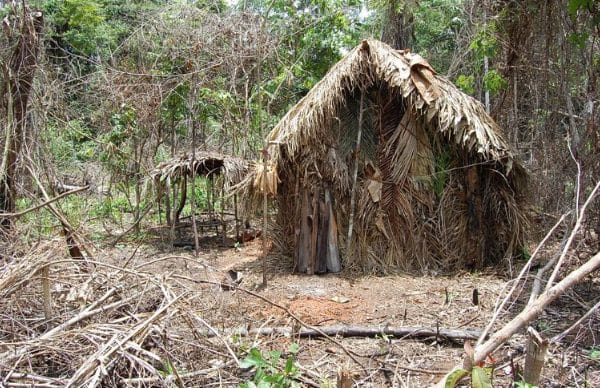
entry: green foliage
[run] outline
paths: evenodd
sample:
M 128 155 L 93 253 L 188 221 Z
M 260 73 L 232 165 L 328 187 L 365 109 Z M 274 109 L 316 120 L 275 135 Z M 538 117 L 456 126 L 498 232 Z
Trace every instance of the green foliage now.
M 289 71 L 293 77 L 291 86 L 294 94 L 290 97 L 301 97 L 320 80 L 334 63 L 338 61 L 343 53 L 356 45 L 362 30 L 363 24 L 359 16 L 361 2 L 356 0 L 338 0 L 328 1 L 322 0 L 293 2 L 284 0 L 273 1 L 258 0 L 249 2 L 247 5 L 266 16 L 268 29 L 281 38 L 278 49 L 278 55 L 282 65 L 276 72 L 280 75 L 287 77 Z
M 484 75 L 483 80 L 484 88 L 489 91 L 492 95 L 496 95 L 502 90 L 506 88 L 508 84 L 507 80 L 499 74 L 495 69 L 490 70 Z
M 519 248 L 520 255 L 524 260 L 528 261 L 531 257 L 531 253 L 527 247 L 525 246 L 523 246 Z
M 472 378 L 472 388 L 492 388 L 490 376 L 490 370 L 486 368 L 485 369 L 481 367 L 475 366 L 471 372 Z
M 590 351 L 590 358 L 594 359 L 595 360 L 600 360 L 600 348 L 592 348 Z
M 41 132 L 40 136 L 43 143 L 47 146 L 49 151 L 58 167 L 64 170 L 72 169 L 78 162 L 85 162 L 94 160 L 96 156 L 96 144 L 94 141 L 95 134 L 93 129 L 85 125 L 82 120 L 76 119 L 61 125 L 58 123 L 51 123 Z
M 110 23 L 107 19 L 104 6 L 107 1 L 81 0 L 48 0 L 41 4 L 49 20 L 54 35 L 62 39 L 74 50 L 82 55 L 102 54 L 116 46 L 118 37 L 124 29 Z
M 414 9 L 414 34 L 415 40 L 413 50 L 426 58 L 439 73 L 445 73 L 450 65 L 450 61 L 453 53 L 456 49 L 456 38 L 459 30 L 464 23 L 462 12 L 462 0 L 425 0 L 427 1 L 417 1 Z
M 277 351 L 271 351 L 264 355 L 258 348 L 253 347 L 249 352 L 245 359 L 240 364 L 240 368 L 255 368 L 255 375 L 253 380 L 240 384 L 240 388 L 269 387 L 300 387 L 300 385 L 295 379 L 298 375 L 298 369 L 295 365 L 295 356 L 299 350 L 299 345 L 293 342 L 288 349 L 289 355 L 282 368 L 281 352 Z
M 495 57 L 499 49 L 499 44 L 496 32 L 497 32 L 497 28 L 495 22 L 490 22 L 477 32 L 477 33 L 468 47 L 474 52 L 475 56 L 478 60 L 483 60 L 484 57 L 492 58 Z
M 515 382 L 514 385 L 515 388 L 537 388 L 537 386 L 523 381 L 517 381 L 519 382 Z
M 468 94 L 473 95 L 475 92 L 475 79 L 474 75 L 468 75 L 460 74 L 457 78 L 455 82 L 455 83 L 459 89 Z
M 110 119 L 111 129 L 99 138 L 103 146 L 100 155 L 100 161 L 111 171 L 118 171 L 124 174 L 123 178 L 128 179 L 130 175 L 138 173 L 137 169 L 131 169 L 129 165 L 136 164 L 134 157 L 140 142 L 145 141 L 146 131 L 137 124 L 137 113 L 135 109 L 125 105 L 117 112 L 112 114 Z
M 567 10 L 569 14 L 572 18 L 576 18 L 579 11 L 582 10 L 592 10 L 594 6 L 595 0 L 568 0 L 567 9 Z
M 472 388 L 492 388 L 493 386 L 491 380 L 493 370 L 490 368 L 485 368 L 477 366 L 474 366 L 470 372 L 464 369 L 460 368 L 455 369 L 445 377 L 444 386 L 446 388 L 453 388 L 457 387 L 460 381 L 465 378 L 470 374 L 471 376 L 471 384 Z
M 444 388 L 453 388 L 457 386 L 460 381 L 461 380 L 466 377 L 469 373 L 467 370 L 461 368 L 453 370 L 448 376 L 446 376 L 444 384 Z

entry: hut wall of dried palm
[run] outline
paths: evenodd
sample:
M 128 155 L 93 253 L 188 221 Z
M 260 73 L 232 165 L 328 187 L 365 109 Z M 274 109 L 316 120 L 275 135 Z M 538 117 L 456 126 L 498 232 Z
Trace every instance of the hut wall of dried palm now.
M 526 224 L 523 208 L 527 175 L 513 157 L 497 126 L 485 112 L 481 104 L 458 90 L 448 81 L 437 75 L 420 56 L 394 50 L 380 42 L 368 40 L 364 42 L 345 57 L 286 115 L 267 137 L 270 165 L 275 168 L 278 179 L 275 200 L 279 230 L 284 235 L 277 239 L 283 251 L 292 255 L 297 242 L 304 195 L 308 193 L 323 192 L 323 188 L 331 190 L 339 227 L 339 242 L 346 267 L 365 271 L 430 270 L 474 267 L 511 257 L 522 243 Z M 351 216 L 350 199 L 353 186 L 357 197 L 351 252 L 344 251 Z M 254 169 L 239 187 L 249 194 L 257 190 L 252 184 L 260 170 Z M 358 166 L 356 185 L 352 180 L 351 172 L 356 162 Z M 360 127 L 361 147 L 355 146 Z M 362 116 L 360 110 L 361 93 L 364 103 Z

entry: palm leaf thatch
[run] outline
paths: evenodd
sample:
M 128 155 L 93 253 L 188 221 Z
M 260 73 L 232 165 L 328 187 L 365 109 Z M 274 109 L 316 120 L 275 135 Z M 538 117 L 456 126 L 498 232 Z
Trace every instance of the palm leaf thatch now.
M 457 89 L 450 81 L 438 75 L 423 58 L 408 51 L 396 50 L 377 40 L 365 40 L 331 68 L 327 75 L 283 117 L 266 138 L 271 178 L 269 192 L 275 196 L 278 209 L 278 239 L 288 253 L 298 242 L 299 224 L 302 218 L 302 199 L 305 192 L 319 193 L 332 192 L 341 245 L 345 266 L 371 271 L 452 269 L 477 266 L 511 257 L 522 244 L 526 222 L 523 211 L 527 177 L 525 171 L 512 154 L 497 125 L 485 111 L 481 103 Z M 266 185 L 256 188 L 257 174 L 265 175 L 264 170 L 253 169 L 236 189 L 250 194 L 265 190 Z M 345 240 L 352 223 L 355 227 L 349 245 Z M 350 207 L 353 194 L 356 198 L 356 213 Z M 350 172 L 356 167 L 358 172 L 356 182 Z M 355 147 L 360 134 L 361 146 Z
M 201 176 L 210 177 L 222 175 L 226 189 L 241 182 L 248 171 L 248 162 L 242 159 L 213 152 L 205 152 L 197 151 L 194 155 L 188 154 L 184 154 L 170 160 L 159 163 L 151 173 L 151 178 L 155 184 L 164 184 L 169 185 L 178 181 L 184 177 Z

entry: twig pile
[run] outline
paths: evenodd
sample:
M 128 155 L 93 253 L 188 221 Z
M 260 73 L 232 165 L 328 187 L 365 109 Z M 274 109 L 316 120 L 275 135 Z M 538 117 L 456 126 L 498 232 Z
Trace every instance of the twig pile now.
M 61 252 L 50 242 L 35 249 L 25 256 L 7 265 L 0 275 L 1 308 L 4 313 L 0 316 L 0 386 L 32 385 L 48 387 L 71 386 L 111 386 L 179 380 L 191 385 L 202 384 L 234 374 L 226 372 L 237 366 L 236 357 L 227 344 L 218 334 L 214 337 L 193 334 L 210 326 L 195 309 L 192 302 L 199 296 L 180 281 L 176 282 L 168 276 L 95 262 L 97 268 L 89 274 L 80 270 L 81 261 L 55 259 Z M 40 271 L 50 265 L 49 277 L 52 287 L 54 318 L 49 320 L 44 319 Z

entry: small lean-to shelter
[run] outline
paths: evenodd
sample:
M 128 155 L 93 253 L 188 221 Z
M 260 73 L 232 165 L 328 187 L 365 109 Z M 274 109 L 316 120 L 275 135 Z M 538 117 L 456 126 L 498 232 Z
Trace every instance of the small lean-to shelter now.
M 265 188 L 273 195 L 277 212 L 275 227 L 271 234 L 277 246 L 293 256 L 295 271 L 313 273 L 340 270 L 340 264 L 369 272 L 412 271 L 432 271 L 473 268 L 511 258 L 522 248 L 526 218 L 524 208 L 527 174 L 511 152 L 497 125 L 486 112 L 481 103 L 457 89 L 450 81 L 438 75 L 423 58 L 406 50 L 396 50 L 377 40 L 365 40 L 332 67 L 325 77 L 283 117 L 266 138 L 268 162 L 251 171 L 240 187 L 257 195 Z
M 241 182 L 248 171 L 248 163 L 243 159 L 214 152 L 202 151 L 197 151 L 193 153 L 189 152 L 161 163 L 150 173 L 156 192 L 159 205 L 165 197 L 165 203 L 168 225 L 176 224 L 187 200 L 188 189 L 188 183 L 193 183 L 193 177 L 206 177 L 211 184 L 207 194 L 210 210 L 214 212 L 215 190 L 220 195 L 222 203 L 226 192 L 228 192 L 230 187 Z M 179 199 L 177 205 L 173 208 L 168 189 L 176 185 L 179 189 Z M 237 204 L 234 204 L 236 228 L 237 230 Z M 215 188 L 215 182 L 218 178 L 219 187 Z

